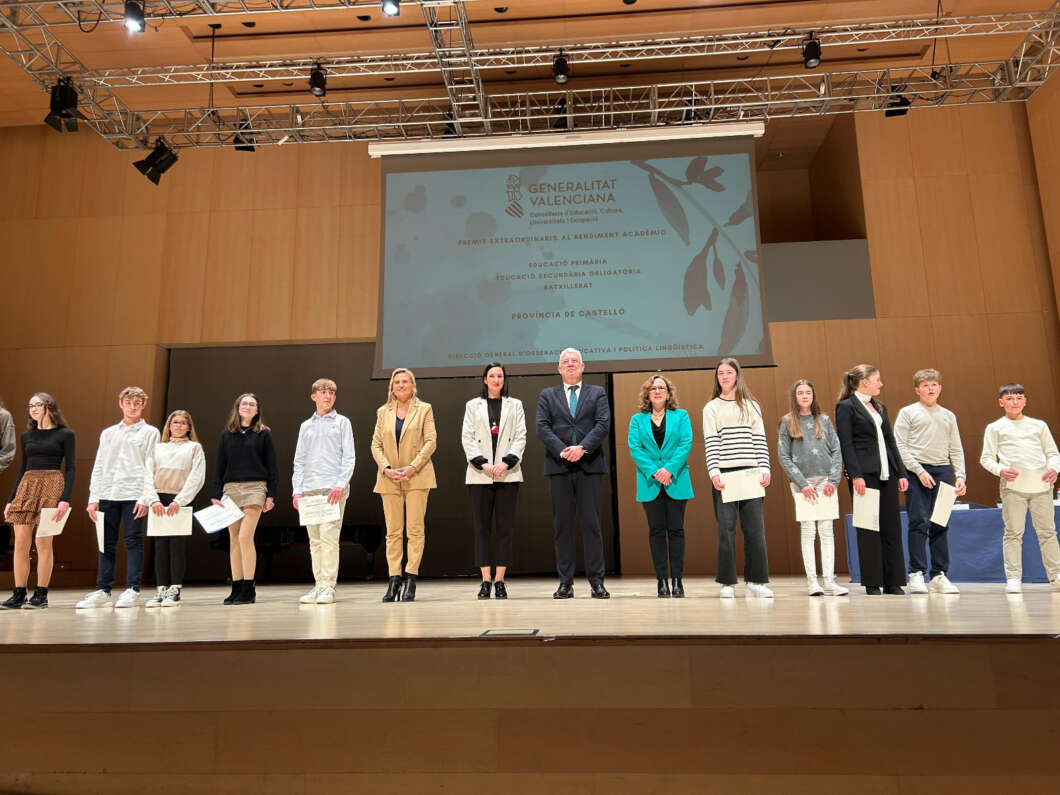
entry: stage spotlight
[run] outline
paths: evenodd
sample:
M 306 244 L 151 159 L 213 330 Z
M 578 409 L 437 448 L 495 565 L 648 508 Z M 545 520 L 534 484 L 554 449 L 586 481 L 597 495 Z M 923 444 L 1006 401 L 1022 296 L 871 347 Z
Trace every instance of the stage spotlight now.
M 572 129 L 573 125 L 572 121 L 569 117 L 567 111 L 567 99 L 561 96 L 554 107 L 553 112 L 554 120 L 552 124 L 552 129 Z
M 552 67 L 552 73 L 556 83 L 562 85 L 568 82 L 570 75 L 570 66 L 568 61 L 561 51 L 555 56 Z
M 693 99 L 688 99 L 685 103 L 685 108 L 682 117 L 682 122 L 689 123 L 700 121 L 703 119 L 695 107 L 695 103 Z
M 58 132 L 76 132 L 78 128 L 77 119 L 85 119 L 84 115 L 78 110 L 78 95 L 70 78 L 62 78 L 51 88 L 50 103 L 50 111 L 43 121 Z
M 815 36 L 812 31 L 804 44 L 802 51 L 802 56 L 804 63 L 804 68 L 809 69 L 817 68 L 821 63 L 821 54 L 822 50 L 820 42 Z
M 318 62 L 310 72 L 309 83 L 309 90 L 314 96 L 321 97 L 325 97 L 327 90 L 327 80 L 325 71 Z
M 142 33 L 145 29 L 145 6 L 146 0 L 143 3 L 138 0 L 126 0 L 124 7 L 124 24 L 128 31 L 135 33 Z
M 254 137 L 251 133 L 252 129 L 249 119 L 245 119 L 240 122 L 238 130 L 233 138 L 234 150 L 236 151 L 255 152 Z
M 885 117 L 888 118 L 903 116 L 907 114 L 912 103 L 910 99 L 903 94 L 899 94 L 888 101 L 885 111 Z
M 381 9 L 384 14 L 392 17 L 400 15 L 400 0 L 384 0 L 381 4 Z
M 158 185 L 161 177 L 178 159 L 177 155 L 166 143 L 163 138 L 158 138 L 152 151 L 143 160 L 135 161 L 133 165 L 154 184 Z

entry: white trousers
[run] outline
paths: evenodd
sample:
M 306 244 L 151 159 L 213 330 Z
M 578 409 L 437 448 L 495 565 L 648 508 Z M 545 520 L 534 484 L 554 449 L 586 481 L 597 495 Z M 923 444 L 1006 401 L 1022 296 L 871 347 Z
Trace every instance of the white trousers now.
M 318 525 L 307 526 L 312 569 L 315 583 L 318 588 L 336 588 L 340 555 L 339 543 L 342 525 L 342 518 L 349 493 L 348 486 L 342 496 L 340 503 L 340 516 L 339 520 Z M 327 494 L 328 490 L 307 492 L 306 496 L 313 494 Z

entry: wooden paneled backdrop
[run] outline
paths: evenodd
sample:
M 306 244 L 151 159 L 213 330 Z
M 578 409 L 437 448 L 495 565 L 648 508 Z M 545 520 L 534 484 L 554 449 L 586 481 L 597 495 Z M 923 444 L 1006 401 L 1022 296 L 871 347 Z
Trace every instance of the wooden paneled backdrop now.
M 0 276 L 5 298 L 0 316 L 0 393 L 22 426 L 26 396 L 39 389 L 55 394 L 79 436 L 77 522 L 57 546 L 57 585 L 86 581 L 95 569 L 94 541 L 81 513 L 98 432 L 117 418 L 116 394 L 124 384 L 139 383 L 153 395 L 152 420 L 160 422 L 169 346 L 374 339 L 376 327 L 381 171 L 359 143 L 264 148 L 253 154 L 222 150 L 186 151 L 156 188 L 130 166 L 133 156 L 113 149 L 89 133 L 61 136 L 42 126 L 0 129 Z M 1054 82 L 1030 103 L 914 111 L 904 118 L 886 119 L 879 113 L 837 118 L 809 165 L 758 172 L 763 241 L 869 237 L 877 318 L 770 324 L 777 367 L 749 372 L 749 384 L 761 400 L 771 437 L 787 404 L 788 385 L 803 376 L 817 384 L 823 405 L 831 406 L 842 370 L 862 361 L 880 365 L 891 412 L 912 399 L 911 373 L 933 365 L 944 373 L 943 402 L 958 413 L 969 463 L 971 499 L 992 504 L 997 486 L 976 464 L 984 425 L 997 415 L 996 385 L 1015 378 L 1028 386 L 1029 413 L 1046 419 L 1060 432 L 1055 395 L 1060 384 L 1060 339 L 1054 278 L 1060 252 L 1060 91 Z M 644 514 L 633 501 L 632 468 L 625 449 L 625 432 L 643 373 L 615 376 L 623 571 L 649 573 Z M 765 511 L 772 571 L 802 571 L 786 480 L 777 468 Z M 714 532 L 700 438 L 693 451 L 696 500 L 689 508 L 689 572 L 713 572 Z M 683 405 L 690 409 L 698 435 L 712 372 L 674 373 Z M 0 481 L 5 496 L 13 478 L 10 471 Z

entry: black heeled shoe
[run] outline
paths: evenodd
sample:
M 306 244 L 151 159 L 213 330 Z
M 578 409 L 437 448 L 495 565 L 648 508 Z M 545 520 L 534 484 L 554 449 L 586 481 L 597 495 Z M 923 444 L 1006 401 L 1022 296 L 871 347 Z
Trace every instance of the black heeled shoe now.
M 666 578 L 661 578 L 657 580 L 657 594 L 659 598 L 669 598 L 671 594 Z
M 682 578 L 678 577 L 673 579 L 672 584 L 672 594 L 673 598 L 684 598 L 685 594 L 683 587 Z
M 494 599 L 507 599 L 508 597 L 504 581 L 498 581 L 494 583 Z
M 392 576 L 389 577 L 387 589 L 382 599 L 383 603 L 393 602 L 397 600 L 400 591 L 402 580 L 400 576 Z
M 492 583 L 489 581 L 482 581 L 477 597 L 480 600 L 487 600 L 490 598 Z
M 223 605 L 232 605 L 235 601 L 242 591 L 243 584 L 243 580 L 232 580 L 232 590 L 228 597 L 223 600 Z
M 404 587 L 401 594 L 400 600 L 403 602 L 410 602 L 415 601 L 416 595 L 416 575 L 412 574 L 406 574 Z
M 256 593 L 255 580 L 251 579 L 246 579 L 241 581 L 242 587 L 240 593 L 238 593 L 232 603 L 234 605 L 254 604 L 256 601 Z

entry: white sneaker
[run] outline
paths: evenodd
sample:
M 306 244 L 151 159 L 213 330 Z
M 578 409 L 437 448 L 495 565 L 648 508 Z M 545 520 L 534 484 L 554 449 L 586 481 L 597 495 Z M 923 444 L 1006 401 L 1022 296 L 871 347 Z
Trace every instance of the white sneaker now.
M 932 578 L 929 584 L 929 589 L 931 593 L 946 594 L 960 594 L 959 590 L 944 574 L 940 574 Z
M 131 588 L 127 588 L 116 601 L 114 606 L 117 608 L 127 608 L 137 606 L 140 596 L 139 592 Z
M 318 600 L 317 598 L 321 588 L 315 587 L 299 598 L 299 602 L 302 604 L 315 604 Z
M 837 596 L 849 595 L 849 589 L 837 583 L 834 577 L 823 577 L 823 586 L 826 594 Z
M 728 598 L 730 599 L 735 597 L 735 590 L 734 586 L 730 585 L 723 585 L 720 590 L 719 595 L 720 598 Z
M 775 593 L 765 584 L 752 583 L 748 582 L 746 585 L 746 597 L 769 598 L 773 598 Z
M 161 607 L 166 596 L 167 590 L 166 586 L 158 586 L 155 595 L 145 601 L 145 608 L 156 608 Z
M 181 602 L 182 585 L 174 585 L 169 587 L 166 591 L 165 597 L 162 603 L 162 607 L 172 607 L 179 606 Z
M 807 588 L 809 596 L 821 596 L 824 592 L 816 576 L 807 576 Z
M 317 591 L 316 600 L 316 604 L 331 604 L 335 602 L 335 589 L 328 587 L 322 587 Z
M 930 592 L 925 582 L 924 575 L 922 572 L 913 572 L 908 575 L 908 589 L 911 594 L 926 594 Z
M 1060 577 L 1058 577 L 1050 582 L 1051 589 L 1054 591 L 1060 591 Z
M 1020 579 L 1007 579 L 1006 582 L 1005 593 L 1014 594 L 1022 593 L 1022 585 Z
M 85 597 L 76 604 L 76 608 L 80 609 L 109 607 L 113 604 L 111 596 L 108 592 L 101 590 L 96 590 Z

